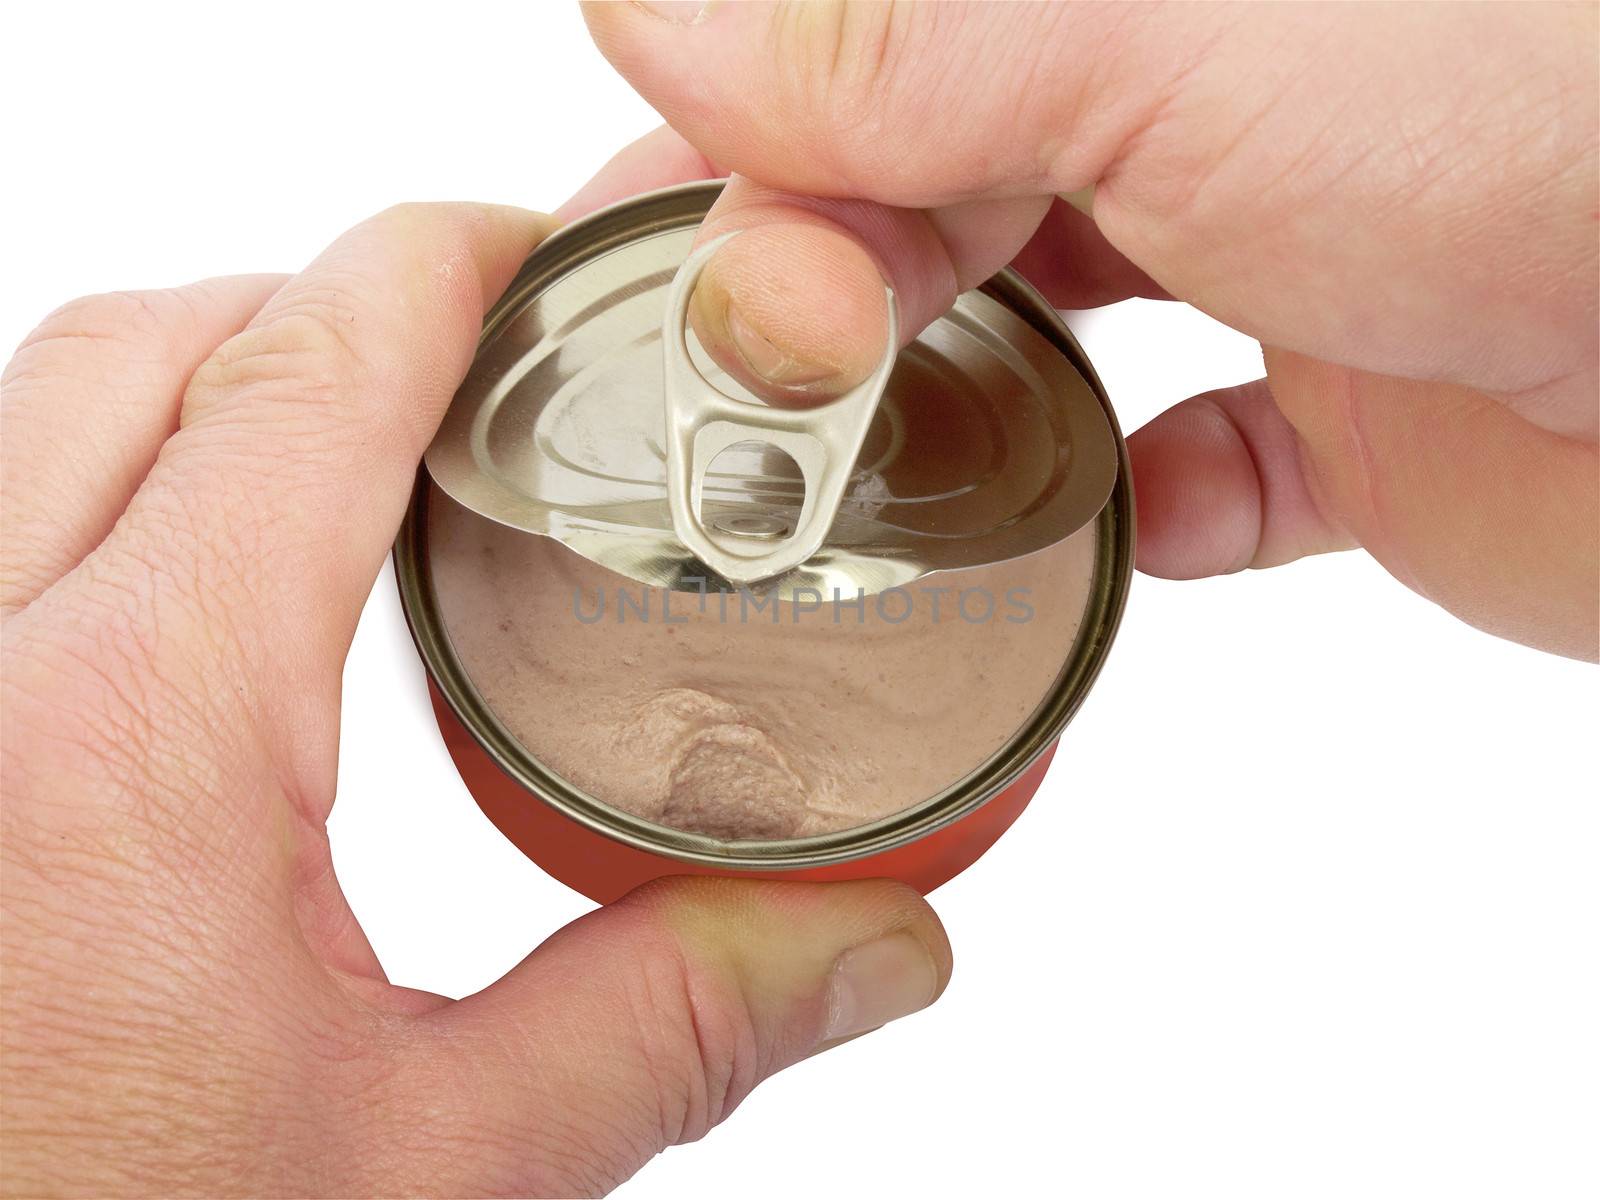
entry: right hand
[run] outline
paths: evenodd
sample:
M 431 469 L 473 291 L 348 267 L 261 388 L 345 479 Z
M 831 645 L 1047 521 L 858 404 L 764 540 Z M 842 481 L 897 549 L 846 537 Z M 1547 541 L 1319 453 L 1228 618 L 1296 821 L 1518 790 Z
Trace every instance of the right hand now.
M 821 403 L 862 379 L 880 357 L 886 330 L 881 278 L 895 286 L 907 341 L 997 268 L 1012 262 L 1059 307 L 1087 307 L 1137 295 L 1181 298 L 1263 342 L 1267 379 L 1185 400 L 1130 438 L 1139 506 L 1139 567 L 1158 576 L 1197 577 L 1362 545 L 1404 583 L 1480 628 L 1551 651 L 1591 659 L 1600 651 L 1600 468 L 1597 354 L 1596 9 L 1588 6 L 1420 7 L 712 4 L 695 16 L 695 5 L 591 4 L 585 14 L 600 49 L 672 125 L 628 149 L 585 195 L 590 202 L 627 194 L 619 188 L 735 172 L 701 235 L 748 228 L 713 258 L 695 299 L 695 326 L 711 355 L 747 383 L 791 404 Z M 1093 188 L 1093 219 L 1060 198 Z

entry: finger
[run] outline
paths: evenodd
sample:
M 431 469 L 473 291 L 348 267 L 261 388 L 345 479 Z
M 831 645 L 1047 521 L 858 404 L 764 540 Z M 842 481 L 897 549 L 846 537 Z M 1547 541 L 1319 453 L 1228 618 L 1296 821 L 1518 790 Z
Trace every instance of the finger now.
M 776 403 L 800 405 L 825 401 L 857 383 L 875 367 L 883 352 L 886 327 L 883 281 L 891 281 L 899 301 L 902 345 L 949 307 L 957 292 L 984 280 L 1023 247 L 1017 264 L 1059 307 L 1090 307 L 1137 295 L 1165 295 L 1104 240 L 1090 219 L 1063 202 L 1036 198 L 973 203 L 931 211 L 890 208 L 868 202 L 831 201 L 783 193 L 734 177 L 708 216 L 696 242 L 734 230 L 749 231 L 714 257 L 696 292 L 690 319 L 711 356 L 743 383 Z M 645 190 L 723 174 L 670 127 L 661 127 L 621 151 L 555 215 L 567 220 Z
M 700 242 L 737 229 L 742 233 L 714 254 L 695 292 L 691 314 L 697 336 L 716 361 L 747 386 L 774 402 L 797 405 L 820 403 L 855 385 L 872 371 L 884 355 L 887 330 L 884 282 L 894 288 L 899 311 L 901 344 L 908 342 L 951 305 L 959 291 L 976 285 L 1000 267 L 1028 240 L 1049 203 L 1043 196 L 975 202 L 934 213 L 861 201 L 817 198 L 773 190 L 734 175 L 701 228 Z
M 643 192 L 686 182 L 719 178 L 726 175 L 668 126 L 661 126 L 626 146 L 607 162 L 595 176 L 553 214 L 561 222 L 571 221 L 600 208 Z
M 696 293 L 692 316 L 697 334 L 714 358 L 747 384 L 779 400 L 827 399 L 865 376 L 882 356 L 885 333 L 883 278 L 892 279 L 899 294 L 904 342 L 947 307 L 959 288 L 990 275 L 1036 220 L 1005 221 L 1005 206 L 985 206 L 953 222 L 947 247 L 938 214 L 788 196 L 733 178 L 702 226 L 697 243 L 733 230 L 754 230 L 714 257 Z M 566 221 L 645 190 L 726 174 L 668 126 L 660 127 L 623 149 L 555 215 Z M 1024 213 L 1043 208 L 1043 201 L 1022 201 Z M 731 303 L 736 291 L 743 305 Z
M 914 891 L 889 881 L 820 885 L 681 878 L 656 882 L 562 930 L 498 984 L 423 1021 L 428 1067 L 404 1081 L 484 1149 L 468 1178 L 412 1179 L 408 1191 L 433 1185 L 471 1194 L 593 1195 L 614 1187 L 666 1146 L 698 1139 L 726 1116 L 763 1078 L 819 1050 L 927 1006 L 942 992 L 952 970 L 949 946 L 936 916 Z M 450 1128 L 432 1130 L 449 1145 Z M 408 1035 L 413 1060 L 419 1043 Z
M 600 51 L 670 124 L 714 160 L 741 174 L 803 194 L 867 198 L 894 207 L 933 208 L 993 195 L 1046 194 L 1062 189 L 1040 147 L 1060 139 L 1073 105 L 1063 92 L 1073 66 L 1052 61 L 1072 34 L 1108 36 L 1118 18 L 1093 14 L 1066 17 L 1046 5 L 1006 6 L 997 14 L 966 6 L 937 6 L 930 12 L 895 12 L 889 5 L 743 3 L 707 5 L 698 20 L 684 21 L 649 4 L 619 6 L 584 4 L 584 17 Z M 1102 113 L 1088 129 L 1109 152 L 1123 114 Z M 1080 51 L 1067 60 L 1103 70 L 1121 65 Z
M 1600 657 L 1600 446 L 1540 428 L 1497 401 L 1459 386 L 1395 379 L 1331 365 L 1270 348 L 1265 357 L 1279 407 L 1293 426 L 1324 509 L 1401 581 L 1469 623 L 1503 637 L 1575 658 Z
M 908 343 L 950 306 L 959 292 L 977 285 L 1010 261 L 1059 308 L 1088 308 L 1137 296 L 1166 298 L 1166 293 L 1105 240 L 1091 219 L 1062 200 L 1045 197 L 1001 198 L 926 210 L 895 208 L 864 201 L 822 199 L 777 191 L 734 175 L 701 229 L 700 241 L 737 229 L 743 233 L 713 256 L 696 291 L 692 313 L 695 331 L 715 361 L 771 402 L 788 405 L 814 404 L 832 398 L 867 377 L 882 357 L 886 335 L 885 280 L 896 290 L 901 344 Z
M 282 275 L 255 275 L 213 279 L 175 289 L 115 293 L 80 298 L 51 313 L 16 351 L 0 382 L 0 475 L 5 479 L 6 523 L 0 554 L 0 613 L 8 614 L 27 604 L 83 559 L 109 532 L 177 424 L 179 398 L 192 373 L 220 342 L 237 332 L 284 282 Z
M 1137 502 L 1137 566 L 1148 574 L 1169 578 L 1194 578 L 1281 564 L 1306 555 L 1353 547 L 1355 543 L 1319 503 L 1308 480 L 1299 437 L 1274 402 L 1265 379 L 1191 398 L 1164 412 L 1128 438 Z
M 1385 7 L 1356 14 L 1323 6 L 796 5 L 712 3 L 693 21 L 653 15 L 649 4 L 586 6 L 585 17 L 603 53 L 677 130 L 729 170 L 789 191 L 932 209 L 982 198 L 1063 193 L 1095 186 L 1095 218 L 1111 243 L 1169 291 L 1266 342 L 1383 373 L 1456 380 L 1499 391 L 1518 391 L 1591 369 L 1597 346 L 1595 112 L 1595 9 L 1583 6 Z M 1494 100 L 1484 98 L 1487 76 L 1469 64 L 1495 63 Z
M 1600 460 L 1595 445 L 1542 430 L 1490 398 L 1458 387 L 1373 376 L 1269 349 L 1270 393 L 1266 380 L 1193 398 L 1164 413 L 1128 439 L 1138 503 L 1138 567 L 1157 576 L 1189 578 L 1282 563 L 1309 554 L 1363 546 L 1402 582 L 1475 626 L 1508 638 L 1576 658 L 1600 655 Z
M 40 671 L 102 695 L 108 723 L 136 720 L 157 746 L 144 755 L 183 774 L 173 787 L 189 806 L 231 796 L 214 817 L 248 833 L 238 788 L 270 770 L 310 831 L 319 831 L 334 792 L 341 668 L 356 621 L 401 519 L 420 456 L 470 361 L 483 315 L 550 221 L 522 210 L 449 204 L 402 206 L 357 226 L 275 294 L 242 332 L 222 343 L 194 373 L 182 399 L 179 424 L 110 536 L 44 598 L 7 624 L 40 647 Z M 114 644 L 113 671 L 94 672 L 81 647 L 86 636 L 98 647 Z M 280 794 L 270 789 L 250 811 L 272 811 Z M 209 782 L 197 787 L 191 776 L 203 769 Z
M 235 614 L 250 614 L 267 658 L 288 652 L 335 674 L 362 604 L 398 526 L 418 460 L 470 361 L 485 308 L 499 295 L 549 219 L 518 210 L 486 206 L 441 204 L 399 206 L 354 228 L 281 288 L 241 333 L 221 344 L 194 373 L 181 403 L 180 423 L 106 548 L 109 555 L 170 563 L 221 601 L 237 588 Z

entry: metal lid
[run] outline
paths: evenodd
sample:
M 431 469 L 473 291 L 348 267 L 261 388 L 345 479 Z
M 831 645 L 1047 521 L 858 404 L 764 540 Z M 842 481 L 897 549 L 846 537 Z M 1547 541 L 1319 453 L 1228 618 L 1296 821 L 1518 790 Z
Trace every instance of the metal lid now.
M 668 498 L 662 324 L 670 287 L 721 184 L 707 183 L 668 189 L 614 205 L 555 233 L 534 252 L 486 322 L 477 356 L 425 457 L 438 486 L 464 506 L 503 524 L 559 540 L 583 556 L 641 583 L 690 590 L 726 585 L 677 540 Z M 1005 561 L 1051 546 L 1095 518 L 1111 493 L 1119 465 L 1116 439 L 1099 399 L 1066 351 L 1077 349 L 1054 311 L 1009 270 L 970 293 L 901 352 L 862 445 L 832 528 L 818 553 L 757 589 L 784 599 L 809 592 L 870 595 L 939 572 Z M 743 443 L 721 451 L 706 472 L 700 517 L 723 535 L 771 536 L 797 526 L 806 489 L 796 462 L 770 444 Z M 754 405 L 761 402 L 711 362 L 690 335 L 689 351 L 701 375 L 721 392 Z

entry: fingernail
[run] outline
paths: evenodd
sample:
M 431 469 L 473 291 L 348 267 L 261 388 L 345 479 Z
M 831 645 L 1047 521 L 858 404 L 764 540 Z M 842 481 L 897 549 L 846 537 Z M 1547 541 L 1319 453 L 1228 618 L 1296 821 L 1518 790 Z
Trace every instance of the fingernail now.
M 835 964 L 828 997 L 827 1022 L 822 1040 L 830 1041 L 863 1033 L 929 1006 L 937 988 L 937 971 L 931 955 L 921 941 L 908 932 L 898 932 L 847 951 Z
M 817 383 L 837 375 L 836 369 L 828 365 L 802 361 L 784 351 L 745 320 L 737 307 L 730 305 L 725 314 L 727 332 L 734 348 L 751 371 L 763 379 L 780 386 L 796 387 Z
M 698 24 L 706 17 L 712 5 L 712 0 L 633 0 L 635 6 L 652 16 L 672 24 L 685 26 Z

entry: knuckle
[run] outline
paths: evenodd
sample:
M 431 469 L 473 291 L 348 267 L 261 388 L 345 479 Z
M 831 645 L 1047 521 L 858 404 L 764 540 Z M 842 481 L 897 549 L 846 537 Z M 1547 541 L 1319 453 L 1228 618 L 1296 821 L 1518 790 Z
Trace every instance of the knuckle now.
M 691 963 L 675 938 L 666 937 L 640 954 L 628 994 L 637 1053 L 654 1090 L 661 1135 L 669 1145 L 697 1140 L 727 1117 L 762 1077 L 760 1041 L 750 1008 L 735 981 L 718 971 Z
M 389 291 L 405 301 L 414 284 L 430 291 L 456 267 L 471 263 L 474 230 L 482 224 L 485 211 L 482 205 L 454 202 L 411 202 L 398 203 L 374 216 L 353 232 L 352 242 L 362 246 L 373 261 L 384 264 Z
M 788 99 L 806 113 L 823 146 L 854 138 L 881 117 L 886 94 L 894 85 L 892 49 L 903 21 L 895 5 L 797 4 L 786 6 L 773 41 L 778 79 L 787 82 Z
M 82 373 L 79 365 L 86 350 L 120 367 L 161 361 L 170 335 L 170 325 L 185 317 L 185 302 L 178 292 L 121 291 L 79 297 L 50 312 L 21 343 L 4 371 L 3 386 L 7 389 L 66 374 Z
M 184 398 L 181 422 L 188 425 L 220 409 L 235 410 L 244 403 L 269 402 L 275 419 L 291 416 L 296 405 L 309 403 L 319 408 L 335 402 L 358 382 L 364 369 L 351 344 L 349 330 L 358 318 L 354 307 L 331 288 L 326 293 L 299 297 L 294 303 L 224 342 L 193 374 Z
M 130 330 L 147 333 L 160 329 L 171 316 L 172 294 L 166 292 L 114 291 L 75 298 L 48 314 L 28 340 L 29 342 L 54 337 L 116 338 L 125 336 Z
M 416 230 L 437 220 L 441 210 L 452 207 L 434 202 L 414 201 L 396 203 L 381 211 L 373 220 L 374 224 L 386 229 L 392 229 L 400 233 Z

